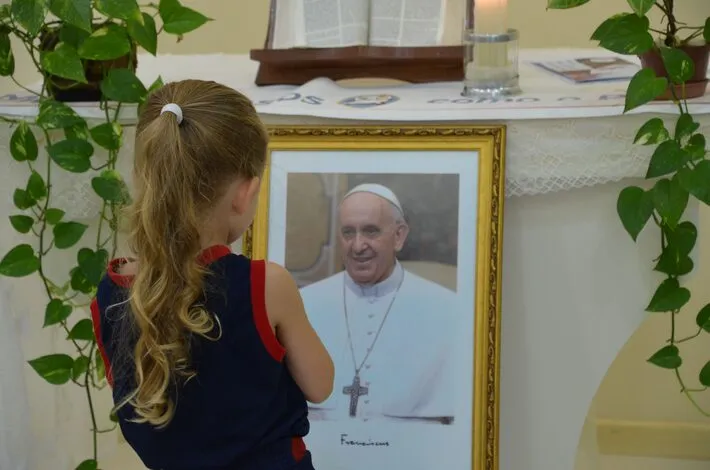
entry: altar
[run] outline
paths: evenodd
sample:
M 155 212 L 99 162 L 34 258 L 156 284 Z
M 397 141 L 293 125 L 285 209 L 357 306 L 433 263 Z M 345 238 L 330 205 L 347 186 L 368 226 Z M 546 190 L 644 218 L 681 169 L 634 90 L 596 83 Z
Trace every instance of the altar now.
M 529 64 L 540 57 L 608 56 L 601 50 L 525 51 L 521 57 L 521 84 L 525 94 L 506 101 L 477 101 L 460 97 L 460 84 L 402 85 L 375 83 L 340 85 L 321 79 L 299 87 L 256 88 L 252 83 L 257 65 L 244 56 L 139 56 L 139 77 L 149 84 L 160 74 L 165 82 L 186 78 L 210 79 L 229 85 L 251 96 L 266 124 L 296 125 L 403 124 L 422 126 L 449 123 L 506 123 L 508 130 L 503 261 L 500 424 L 500 470 L 566 470 L 573 469 L 581 432 L 592 399 L 611 363 L 645 316 L 644 308 L 656 284 L 650 265 L 660 241 L 651 235 L 641 236 L 635 247 L 618 220 L 615 209 L 618 192 L 632 178 L 641 178 L 650 156 L 648 149 L 631 144 L 635 133 L 650 112 L 674 114 L 672 106 L 659 102 L 640 109 L 638 113 L 622 116 L 624 83 L 570 85 Z M 35 468 L 49 468 L 70 458 L 50 435 L 62 432 L 66 413 L 59 408 L 59 391 L 54 390 L 55 405 L 47 405 L 55 418 L 41 430 L 36 424 L 33 432 L 44 435 L 44 445 L 58 447 L 40 452 L 45 460 Z M 74 218 L 93 212 L 91 190 L 82 192 L 69 178 L 58 190 Z M 36 112 L 31 99 L 21 93 L 0 97 L 0 115 L 30 116 Z M 706 132 L 710 132 L 710 95 L 691 105 Z M 0 176 L 2 187 L 10 188 L 21 169 L 13 167 Z M 14 286 L 13 301 L 26 306 L 27 284 Z M 100 118 L 101 110 L 79 104 L 76 108 L 83 116 Z M 0 252 L 12 246 L 11 236 L 0 237 Z M 23 337 L 24 352 L 38 350 Z M 3 207 L 5 217 L 12 206 L 7 200 Z M 42 386 L 37 378 L 30 378 L 32 387 Z M 133 149 L 128 137 L 125 156 Z M 127 457 L 118 468 L 127 468 Z

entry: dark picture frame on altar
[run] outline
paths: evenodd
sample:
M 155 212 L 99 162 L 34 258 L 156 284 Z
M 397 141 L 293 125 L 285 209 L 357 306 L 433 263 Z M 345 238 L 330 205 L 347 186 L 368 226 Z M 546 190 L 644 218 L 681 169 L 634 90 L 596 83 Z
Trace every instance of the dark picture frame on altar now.
M 254 222 L 243 238 L 243 252 L 249 257 L 277 262 L 289 270 L 299 286 L 309 320 L 332 355 L 336 370 L 332 396 L 320 404 L 309 404 L 310 434 L 305 438 L 317 468 L 351 470 L 405 468 L 412 470 L 439 468 L 498 470 L 498 447 L 501 261 L 504 188 L 505 126 L 271 127 L 267 163 Z

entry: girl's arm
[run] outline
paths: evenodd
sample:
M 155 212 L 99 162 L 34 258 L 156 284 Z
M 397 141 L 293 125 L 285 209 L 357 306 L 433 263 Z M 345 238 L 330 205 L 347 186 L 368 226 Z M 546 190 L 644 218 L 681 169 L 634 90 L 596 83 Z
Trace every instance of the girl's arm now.
M 266 276 L 265 295 L 267 314 L 274 328 L 278 339 L 286 351 L 286 363 L 295 381 L 309 402 L 320 403 L 326 400 L 332 392 L 334 376 L 334 366 L 331 358 L 320 339 L 308 320 L 298 288 L 290 273 L 280 265 L 268 262 L 266 266 Z

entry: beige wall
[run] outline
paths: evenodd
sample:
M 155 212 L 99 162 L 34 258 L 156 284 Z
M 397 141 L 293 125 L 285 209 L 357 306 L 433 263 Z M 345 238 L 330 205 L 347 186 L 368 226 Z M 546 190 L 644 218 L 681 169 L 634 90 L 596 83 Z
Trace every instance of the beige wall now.
M 644 361 L 665 339 L 666 319 L 660 315 L 647 320 L 624 349 L 612 367 L 599 392 L 589 416 L 581 444 L 577 466 L 578 470 L 623 469 L 680 468 L 680 464 L 643 460 L 614 460 L 598 454 L 597 441 L 606 438 L 595 431 L 598 417 L 609 422 L 655 423 L 664 426 L 675 421 L 701 423 L 707 431 L 710 420 L 700 417 L 681 396 L 671 374 L 646 365 Z M 219 53 L 247 53 L 249 49 L 261 47 L 265 36 L 268 0 L 184 0 L 185 4 L 193 7 L 216 19 L 200 30 L 187 36 L 178 45 L 172 37 L 164 36 L 160 45 L 160 52 L 180 54 Z M 592 0 L 590 4 L 576 10 L 547 12 L 545 8 L 546 0 L 510 0 L 510 24 L 520 30 L 522 47 L 552 47 L 559 48 L 592 46 L 588 39 L 595 27 L 605 18 L 627 7 L 624 0 Z M 710 257 L 707 252 L 710 242 L 701 240 L 698 258 L 701 270 L 690 280 L 697 295 L 688 311 L 683 314 L 684 330 L 691 331 L 690 324 L 698 307 L 710 300 L 710 295 L 703 287 L 710 279 Z M 679 3 L 680 17 L 690 20 L 710 16 L 710 0 L 685 0 Z M 131 453 L 122 451 L 115 456 L 116 460 L 103 468 L 131 470 L 138 467 Z M 18 78 L 26 84 L 36 79 L 26 59 L 19 57 L 18 62 Z M 693 368 L 698 368 L 701 357 L 708 357 L 707 341 L 703 350 L 698 347 L 688 351 Z M 701 233 L 707 233 L 710 228 L 707 212 L 701 212 Z M 0 91 L 15 88 L 7 81 L 0 81 Z M 682 468 L 707 468 L 707 462 L 697 467 L 684 463 Z M 33 386 L 49 387 L 38 381 L 32 381 Z M 645 444 L 646 451 L 653 450 L 649 444 Z M 710 394 L 706 394 L 706 405 L 710 398 Z M 31 390 L 30 397 L 38 394 Z

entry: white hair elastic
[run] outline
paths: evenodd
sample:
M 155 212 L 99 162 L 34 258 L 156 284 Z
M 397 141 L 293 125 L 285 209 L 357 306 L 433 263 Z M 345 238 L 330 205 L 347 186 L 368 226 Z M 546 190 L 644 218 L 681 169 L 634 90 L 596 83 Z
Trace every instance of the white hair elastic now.
M 178 126 L 183 122 L 183 114 L 182 110 L 180 106 L 174 103 L 168 103 L 162 107 L 160 114 L 164 114 L 165 112 L 169 112 L 175 115 Z

